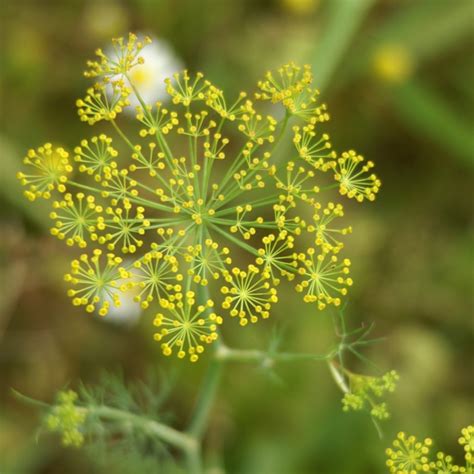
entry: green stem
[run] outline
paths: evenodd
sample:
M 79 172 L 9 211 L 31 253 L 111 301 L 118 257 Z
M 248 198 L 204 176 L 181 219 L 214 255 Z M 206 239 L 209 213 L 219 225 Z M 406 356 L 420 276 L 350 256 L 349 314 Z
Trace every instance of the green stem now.
M 201 457 L 201 447 L 198 441 L 196 439 L 195 447 L 185 452 L 185 457 L 188 474 L 203 474 L 203 469 Z
M 12 393 L 17 399 L 30 405 L 35 406 L 42 408 L 47 408 L 51 407 L 47 403 L 34 399 L 23 394 L 12 388 L 11 389 Z
M 192 436 L 199 440 L 202 438 L 208 422 L 209 417 L 217 392 L 222 373 L 223 365 L 223 361 L 215 356 L 218 351 L 221 344 L 219 339 L 214 343 L 215 347 L 214 356 L 208 367 L 207 372 L 199 393 L 197 402 L 187 432 Z M 198 290 L 198 301 L 204 302 L 209 299 L 209 291 L 208 287 L 200 287 Z
M 190 435 L 198 439 L 201 439 L 206 428 L 208 420 L 217 391 L 221 377 L 224 360 L 214 357 L 210 363 L 203 383 L 201 389 L 191 422 L 187 431 Z M 219 350 L 217 345 L 216 352 Z
M 259 199 L 250 203 L 253 209 L 260 207 L 267 206 L 267 205 L 276 203 L 280 194 L 275 194 L 269 197 Z M 235 213 L 238 206 L 233 206 L 216 212 L 213 217 L 218 217 L 230 214 Z
M 257 250 L 244 242 L 243 242 L 239 240 L 231 234 L 226 231 L 222 229 L 218 226 L 209 221 L 209 223 L 212 228 L 213 229 L 238 246 L 247 251 L 251 254 L 258 256 L 258 254 Z
M 89 407 L 87 412 L 103 419 L 123 421 L 135 426 L 143 432 L 155 437 L 168 444 L 182 451 L 184 455 L 188 474 L 202 474 L 202 470 L 200 454 L 200 443 L 196 438 L 186 433 L 181 432 L 161 423 L 124 411 L 105 406 Z
M 259 362 L 266 363 L 270 365 L 274 362 L 316 361 L 323 361 L 333 359 L 337 351 L 333 350 L 326 354 L 289 353 L 279 352 L 269 352 L 257 350 L 249 350 L 233 349 L 221 344 L 217 349 L 216 354 L 216 358 L 226 361 L 245 362 Z
M 339 369 L 338 364 L 337 364 L 332 360 L 328 362 L 328 367 L 331 374 L 336 384 L 344 394 L 349 393 L 350 389 L 347 384 L 346 380 L 343 374 Z
M 187 434 L 181 432 L 161 423 L 121 410 L 104 406 L 86 408 L 88 413 L 99 417 L 103 419 L 125 421 L 134 425 L 143 431 L 160 439 L 160 440 L 185 452 L 195 449 L 196 440 Z
M 284 119 L 281 123 L 281 126 L 280 131 L 276 139 L 273 143 L 273 145 L 271 150 L 272 154 L 274 152 L 285 133 L 289 120 L 291 117 L 291 113 L 290 113 L 286 110 Z
M 132 151 L 135 151 L 135 147 L 133 144 L 127 137 L 123 132 L 118 125 L 115 120 L 112 120 L 110 121 L 116 131 L 122 139 L 128 146 Z
M 269 222 L 265 223 L 265 222 L 261 223 L 256 221 L 243 221 L 243 220 L 239 223 L 246 226 L 251 226 L 259 228 L 266 228 L 275 229 L 275 225 L 273 223 Z M 221 218 L 211 217 L 209 221 L 218 225 L 223 225 L 230 226 L 234 225 L 236 221 L 231 219 L 225 219 Z

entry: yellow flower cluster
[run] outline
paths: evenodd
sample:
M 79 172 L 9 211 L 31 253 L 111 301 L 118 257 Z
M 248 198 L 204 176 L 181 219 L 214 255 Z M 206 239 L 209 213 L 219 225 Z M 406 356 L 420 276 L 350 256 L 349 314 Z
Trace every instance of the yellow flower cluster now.
M 394 392 L 399 377 L 396 371 L 390 371 L 378 377 L 362 375 L 353 373 L 347 370 L 343 371 L 349 383 L 349 390 L 344 396 L 342 402 L 344 411 L 369 409 L 371 415 L 374 419 L 383 420 L 388 419 L 390 415 L 387 408 L 387 404 L 381 400 L 385 394 Z
M 157 313 L 153 324 L 160 329 L 154 336 L 156 341 L 167 340 L 161 344 L 164 355 L 171 355 L 176 348 L 177 356 L 182 359 L 189 355 L 191 362 L 197 361 L 199 356 L 204 350 L 203 344 L 210 344 L 218 338 L 217 325 L 222 324 L 222 317 L 213 312 L 207 311 L 214 307 L 214 301 L 209 299 L 203 304 L 199 305 L 195 309 L 196 297 L 194 291 L 187 291 L 184 295 L 179 292 L 169 299 L 162 298 L 159 303 L 168 313 Z
M 470 425 L 461 430 L 461 436 L 458 440 L 459 444 L 464 448 L 465 454 L 465 465 L 463 466 L 454 463 L 453 457 L 442 452 L 437 452 L 435 458 L 430 458 L 430 450 L 432 445 L 432 441 L 429 437 L 423 441 L 418 441 L 415 436 L 408 436 L 402 432 L 398 434 L 391 447 L 386 450 L 387 459 L 386 464 L 392 474 L 416 474 L 420 473 L 439 474 L 462 473 L 469 474 L 473 472 L 474 466 L 472 454 L 474 450 L 474 426 Z
M 78 397 L 76 392 L 70 390 L 59 392 L 56 402 L 51 411 L 47 416 L 45 421 L 48 430 L 61 433 L 62 437 L 62 443 L 66 446 L 71 446 L 80 447 L 84 441 L 84 435 L 82 431 L 82 427 L 86 420 L 86 411 L 75 405 Z
M 259 317 L 266 319 L 270 316 L 270 310 L 272 303 L 276 303 L 278 300 L 276 288 L 272 287 L 269 280 L 269 274 L 264 270 L 262 273 L 259 268 L 253 265 L 249 265 L 246 271 L 240 269 L 236 267 L 232 268 L 231 272 L 225 273 L 225 279 L 228 284 L 221 287 L 221 292 L 226 295 L 222 305 L 224 309 L 228 309 L 232 317 L 238 316 L 241 325 L 245 326 L 249 321 L 253 323 L 257 322 Z
M 127 40 L 123 38 L 116 38 L 112 40 L 113 50 L 113 54 L 107 55 L 100 48 L 95 51 L 98 60 L 91 60 L 87 62 L 88 70 L 84 71 L 84 76 L 89 78 L 104 77 L 108 79 L 112 76 L 123 74 L 127 74 L 133 67 L 143 64 L 144 60 L 140 55 L 141 50 L 147 45 L 151 43 L 151 39 L 147 37 L 141 42 L 134 33 L 129 33 Z
M 422 441 L 418 441 L 415 436 L 407 436 L 402 431 L 397 435 L 397 439 L 393 443 L 393 448 L 388 448 L 386 452 L 388 459 L 386 463 L 391 473 L 398 474 L 415 474 L 419 472 L 428 472 L 430 468 L 428 455 L 433 441 L 429 437 Z
M 77 103 L 79 118 L 91 125 L 106 120 L 117 137 L 113 139 L 105 133 L 82 140 L 74 149 L 72 161 L 68 152 L 48 144 L 28 152 L 24 162 L 28 169 L 17 174 L 29 199 L 55 197 L 52 203 L 52 234 L 72 246 L 91 250 L 73 261 L 71 271 L 66 277 L 73 304 L 105 316 L 111 305 L 119 305 L 122 293 L 132 291 L 143 309 L 163 308 L 155 317 L 156 334 L 165 355 L 176 354 L 196 362 L 204 347 L 218 337 L 217 328 L 224 319 L 212 311 L 215 303 L 244 325 L 268 318 L 278 299 L 278 286 L 283 281 L 293 281 L 305 301 L 322 310 L 329 305 L 339 306 L 353 281 L 349 276 L 350 261 L 342 256 L 343 237 L 351 233 L 351 226 L 336 224 L 344 218 L 343 206 L 337 199 L 341 196 L 362 200 L 373 200 L 381 184 L 372 171 L 373 164 L 351 151 L 339 156 L 333 149 L 328 135 L 319 131 L 319 124 L 329 119 L 325 105 L 319 103 L 310 67 L 288 64 L 259 81 L 255 102 L 243 91 L 233 101 L 202 75 L 183 71 L 165 82 L 171 105 L 145 103 L 129 77 L 134 67 L 143 63 L 140 53 L 148 43 L 132 34 L 126 39 L 113 40 L 114 54 L 97 51 L 98 60 L 88 62 L 87 76 L 97 81 Z M 119 114 L 130 103 L 131 93 L 139 104 L 136 116 L 140 131 L 134 136 L 125 134 L 119 122 Z M 293 160 L 281 164 L 274 152 L 291 119 L 295 127 L 289 129 L 295 149 Z M 282 104 L 286 116 L 279 121 L 267 113 L 265 101 Z
M 31 202 L 39 198 L 50 199 L 52 191 L 56 190 L 62 193 L 66 190 L 65 184 L 69 175 L 73 169 L 69 161 L 69 153 L 61 147 L 53 148 L 52 143 L 47 143 L 36 150 L 30 149 L 22 162 L 28 167 L 29 173 L 18 172 L 17 177 L 26 188 L 25 195 Z

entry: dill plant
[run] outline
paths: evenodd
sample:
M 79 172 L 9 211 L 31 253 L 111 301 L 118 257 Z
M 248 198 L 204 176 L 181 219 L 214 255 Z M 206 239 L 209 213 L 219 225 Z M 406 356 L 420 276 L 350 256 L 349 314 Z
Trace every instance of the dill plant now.
M 351 261 L 344 256 L 344 242 L 353 229 L 346 223 L 342 199 L 352 199 L 360 203 L 374 200 L 382 184 L 372 170 L 374 164 L 352 150 L 339 154 L 334 151 L 328 134 L 321 129 L 330 118 L 325 105 L 320 103 L 310 67 L 290 63 L 266 74 L 252 100 L 244 91 L 232 100 L 200 73 L 182 72 L 165 81 L 171 105 L 145 103 L 131 76 L 134 68 L 145 62 L 140 54 L 150 41 L 131 34 L 126 38 L 115 39 L 112 53 L 96 50 L 96 59 L 88 61 L 85 76 L 96 81 L 77 103 L 79 118 L 90 125 L 106 121 L 115 137 L 102 133 L 82 140 L 71 152 L 49 143 L 27 152 L 24 171 L 17 173 L 29 200 L 51 199 L 52 235 L 80 250 L 65 278 L 72 304 L 106 317 L 111 305 L 120 306 L 123 295 L 130 291 L 154 324 L 154 337 L 164 354 L 197 363 L 208 345 L 213 347 L 209 368 L 189 428 L 184 432 L 119 409 L 88 403 L 69 392 L 60 396 L 47 423 L 50 429 L 63 432 L 63 440 L 79 446 L 84 439 L 79 427 L 87 416 L 126 421 L 185 453 L 189 472 L 201 472 L 201 441 L 224 362 L 233 360 L 254 362 L 308 360 L 326 360 L 334 377 L 344 393 L 343 406 L 345 411 L 367 409 L 376 421 L 389 417 L 385 403 L 376 400 L 394 389 L 398 376 L 393 371 L 379 378 L 354 374 L 345 368 L 342 356 L 347 350 L 359 356 L 358 348 L 370 342 L 367 330 L 346 331 L 342 304 L 353 282 L 350 276 Z M 338 344 L 326 354 L 295 354 L 286 352 L 232 349 L 224 344 L 219 327 L 235 319 L 241 327 L 269 318 L 277 305 L 279 285 L 291 285 L 312 312 L 333 308 L 341 321 Z M 138 136 L 127 135 L 117 119 L 130 102 L 139 103 L 135 115 L 140 127 Z M 275 150 L 290 132 L 293 150 L 284 162 L 279 160 Z M 270 108 L 283 107 L 280 120 L 262 111 Z M 119 147 L 128 150 L 119 157 Z

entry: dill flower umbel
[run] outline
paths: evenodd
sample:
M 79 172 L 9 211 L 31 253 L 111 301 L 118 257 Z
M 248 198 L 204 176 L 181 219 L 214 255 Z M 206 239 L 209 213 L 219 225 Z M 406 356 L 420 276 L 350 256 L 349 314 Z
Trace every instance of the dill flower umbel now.
M 416 474 L 421 473 L 440 474 L 461 473 L 472 474 L 474 466 L 472 457 L 474 433 L 474 426 L 470 425 L 461 430 L 461 436 L 457 441 L 464 449 L 465 453 L 465 466 L 455 464 L 453 457 L 442 452 L 437 452 L 435 457 L 430 459 L 430 453 L 432 441 L 429 437 L 422 442 L 417 440 L 415 436 L 408 436 L 402 432 L 397 435 L 397 439 L 393 441 L 392 446 L 386 450 L 387 459 L 386 464 L 390 472 L 396 474 Z
M 86 419 L 86 412 L 75 405 L 78 397 L 77 393 L 71 390 L 59 392 L 56 402 L 51 411 L 46 418 L 45 423 L 47 428 L 51 431 L 61 433 L 62 437 L 62 441 L 65 446 L 74 446 L 78 447 L 82 445 L 84 441 L 84 436 L 81 429 Z
M 388 448 L 386 452 L 388 459 L 386 463 L 391 473 L 402 474 L 410 474 L 429 471 L 429 460 L 428 455 L 433 441 L 429 438 L 419 442 L 414 436 L 407 436 L 401 431 L 393 443 L 393 448 Z
M 361 375 L 353 373 L 345 369 L 343 374 L 347 377 L 349 384 L 349 389 L 345 394 L 342 400 L 343 408 L 346 412 L 352 410 L 357 411 L 367 408 L 374 419 L 383 420 L 387 419 L 390 415 L 385 402 L 380 401 L 385 394 L 394 392 L 399 376 L 395 371 L 391 371 L 379 377 Z
M 52 234 L 82 252 L 73 262 L 66 278 L 73 304 L 104 316 L 130 291 L 143 310 L 154 314 L 155 337 L 165 354 L 196 361 L 206 346 L 218 339 L 218 326 L 235 316 L 242 326 L 270 317 L 278 299 L 278 286 L 288 280 L 308 303 L 321 310 L 331 305 L 339 306 L 353 282 L 349 276 L 350 262 L 343 254 L 345 238 L 353 231 L 346 221 L 342 201 L 346 196 L 360 202 L 374 199 L 381 183 L 372 172 L 373 164 L 352 151 L 339 155 L 333 148 L 328 136 L 319 129 L 330 118 L 325 105 L 319 102 L 319 91 L 312 86 L 312 68 L 291 63 L 266 74 L 253 101 L 245 91 L 230 99 L 201 73 L 180 72 L 165 80 L 169 106 L 150 102 L 151 95 L 143 94 L 136 79 L 146 62 L 151 40 L 131 35 L 113 40 L 113 53 L 96 50 L 97 59 L 89 61 L 85 76 L 97 81 L 77 103 L 79 119 L 91 125 L 103 120 L 111 131 L 83 139 L 71 152 L 47 144 L 27 153 L 24 171 L 17 173 L 29 199 L 52 198 Z M 129 104 L 136 104 L 137 135 L 127 135 L 120 125 L 120 115 Z M 275 150 L 288 131 L 295 149 L 287 162 L 281 162 Z M 266 112 L 266 101 L 281 105 L 286 113 L 279 121 Z

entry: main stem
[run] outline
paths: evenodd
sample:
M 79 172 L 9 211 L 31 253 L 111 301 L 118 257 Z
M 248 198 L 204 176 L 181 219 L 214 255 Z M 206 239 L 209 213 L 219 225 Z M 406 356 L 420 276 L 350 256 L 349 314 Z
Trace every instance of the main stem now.
M 186 435 L 195 441 L 195 445 L 194 449 L 185 451 L 187 468 L 190 474 L 202 474 L 203 470 L 202 461 L 202 439 L 208 423 L 210 413 L 215 400 L 221 377 L 224 361 L 217 356 L 221 344 L 219 338 L 214 344 L 214 354 L 209 366 L 200 390 L 196 404 Z M 203 303 L 209 299 L 209 292 L 207 287 L 199 287 L 197 292 L 198 300 Z
M 224 361 L 215 355 L 209 365 L 209 366 L 201 388 L 193 415 L 187 431 L 190 435 L 198 439 L 198 440 L 202 439 L 216 395 L 221 377 Z M 217 343 L 216 352 L 219 350 L 219 344 Z
M 219 349 L 222 344 L 218 338 L 214 345 L 214 353 L 199 393 L 195 408 L 188 428 L 187 433 L 197 439 L 201 440 L 206 427 L 211 409 L 215 399 L 221 377 L 224 361 L 217 357 Z M 205 303 L 209 298 L 209 291 L 207 287 L 198 287 L 198 300 Z
M 182 451 L 185 457 L 188 474 L 202 474 L 202 469 L 200 451 L 200 442 L 194 437 L 163 424 L 128 412 L 104 406 L 98 406 L 87 409 L 88 412 L 104 419 L 124 421 L 138 427 L 144 432 L 156 437 L 162 441 Z

